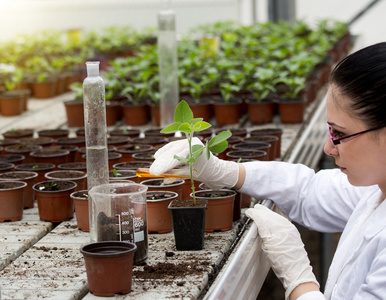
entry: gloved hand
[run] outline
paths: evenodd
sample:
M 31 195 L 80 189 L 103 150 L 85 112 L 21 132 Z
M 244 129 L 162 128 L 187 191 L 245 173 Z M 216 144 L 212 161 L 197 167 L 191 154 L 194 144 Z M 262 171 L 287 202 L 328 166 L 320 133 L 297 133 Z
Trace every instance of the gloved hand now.
M 312 268 L 299 233 L 295 226 L 289 221 L 280 215 L 261 205 L 257 204 L 252 208 L 246 210 L 246 215 L 253 219 L 258 229 L 259 234 L 262 240 L 262 248 L 266 255 L 276 276 L 280 279 L 286 291 L 285 297 L 287 300 L 295 287 L 302 283 L 313 282 L 319 285 L 312 271 Z
M 218 158 L 211 153 L 209 159 L 207 159 L 205 152 L 198 158 L 193 166 L 193 175 L 194 179 L 205 183 L 209 188 L 216 189 L 227 187 L 228 188 L 235 186 L 238 180 L 239 172 L 239 165 L 235 162 L 222 160 Z M 159 175 L 168 171 L 182 164 L 181 162 L 174 158 L 175 154 L 179 157 L 184 158 L 188 155 L 189 151 L 187 139 L 180 140 L 171 142 L 159 149 L 154 155 L 155 160 L 148 171 L 154 175 Z M 192 145 L 199 144 L 203 145 L 197 137 L 192 138 Z

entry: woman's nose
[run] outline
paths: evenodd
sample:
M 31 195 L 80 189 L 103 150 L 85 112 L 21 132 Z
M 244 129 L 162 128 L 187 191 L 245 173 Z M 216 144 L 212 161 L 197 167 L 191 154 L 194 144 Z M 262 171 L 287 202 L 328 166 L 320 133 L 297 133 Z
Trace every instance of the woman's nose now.
M 327 140 L 324 146 L 324 151 L 326 155 L 332 156 L 336 156 L 340 153 L 338 153 L 338 149 L 334 146 L 330 139 L 331 138 L 327 138 Z

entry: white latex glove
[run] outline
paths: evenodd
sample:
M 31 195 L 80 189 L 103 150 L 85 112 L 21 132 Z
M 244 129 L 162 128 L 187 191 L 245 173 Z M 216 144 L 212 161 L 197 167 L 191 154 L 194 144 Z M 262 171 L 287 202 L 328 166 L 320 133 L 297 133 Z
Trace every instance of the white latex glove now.
M 312 271 L 312 268 L 299 233 L 295 226 L 292 223 L 282 216 L 261 205 L 258 204 L 253 207 L 246 210 L 246 215 L 253 219 L 258 229 L 259 234 L 262 240 L 262 248 L 266 255 L 276 276 L 280 279 L 286 291 L 285 297 L 287 300 L 295 287 L 302 283 L 313 282 L 319 285 Z
M 213 189 L 217 189 L 226 187 L 231 188 L 235 186 L 238 180 L 239 172 L 239 165 L 235 162 L 222 160 L 218 158 L 211 153 L 208 160 L 206 156 L 205 152 L 198 158 L 193 166 L 193 175 L 194 179 L 205 183 L 209 187 Z M 184 159 L 189 153 L 188 142 L 186 139 L 180 140 L 171 142 L 159 149 L 154 155 L 155 160 L 152 164 L 149 170 L 150 174 L 159 175 L 168 171 L 182 164 L 173 157 L 176 155 Z M 203 145 L 201 141 L 196 137 L 192 139 L 192 145 L 199 144 Z

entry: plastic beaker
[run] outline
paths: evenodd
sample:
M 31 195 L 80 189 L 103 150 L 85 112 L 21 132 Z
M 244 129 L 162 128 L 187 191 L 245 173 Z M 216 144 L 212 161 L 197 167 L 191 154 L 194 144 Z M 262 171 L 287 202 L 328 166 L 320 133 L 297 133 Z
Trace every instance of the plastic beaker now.
M 148 249 L 147 209 L 146 202 L 146 196 L 147 186 L 141 184 L 129 183 L 109 183 L 93 187 L 88 193 L 92 203 L 93 209 L 93 214 L 90 219 L 94 226 L 95 231 L 90 233 L 96 235 L 92 238 L 98 241 L 124 241 L 136 243 L 137 249 L 134 259 L 135 263 L 147 259 Z

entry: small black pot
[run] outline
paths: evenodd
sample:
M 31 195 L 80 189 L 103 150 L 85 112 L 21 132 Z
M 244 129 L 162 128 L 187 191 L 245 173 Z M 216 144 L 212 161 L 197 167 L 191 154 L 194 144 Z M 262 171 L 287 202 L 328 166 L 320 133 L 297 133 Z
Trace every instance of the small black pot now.
M 204 245 L 205 219 L 205 214 L 207 202 L 205 200 L 201 206 L 193 207 L 173 207 L 174 202 L 179 200 L 174 200 L 169 204 L 168 209 L 170 209 L 172 216 L 173 228 L 175 240 L 176 249 L 179 251 L 190 250 L 202 250 Z

